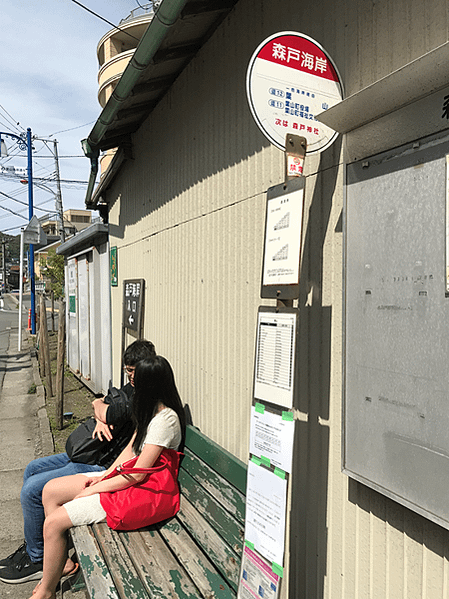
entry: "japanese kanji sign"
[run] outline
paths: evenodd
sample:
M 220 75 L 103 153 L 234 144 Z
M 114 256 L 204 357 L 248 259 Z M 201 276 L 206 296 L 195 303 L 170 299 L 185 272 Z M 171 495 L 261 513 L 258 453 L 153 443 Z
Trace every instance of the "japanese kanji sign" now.
M 338 134 L 327 126 L 315 120 L 315 116 L 341 101 L 343 96 L 340 78 L 332 60 L 319 44 L 307 36 L 294 32 L 282 32 L 269 37 L 257 48 L 250 61 L 247 73 L 247 93 L 250 109 L 257 124 L 268 140 L 281 150 L 285 150 L 285 137 L 288 132 L 307 137 L 307 155 L 320 152 L 332 144 Z
M 124 303 L 123 324 L 125 328 L 139 332 L 141 324 L 143 304 L 143 300 L 145 283 L 145 279 L 124 280 Z

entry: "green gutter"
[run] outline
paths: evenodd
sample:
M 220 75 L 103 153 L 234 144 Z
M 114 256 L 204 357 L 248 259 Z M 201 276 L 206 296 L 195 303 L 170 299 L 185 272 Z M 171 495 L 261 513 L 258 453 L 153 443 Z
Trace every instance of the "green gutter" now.
M 86 206 L 90 206 L 98 168 L 99 146 L 109 126 L 114 120 L 123 103 L 128 97 L 141 74 L 147 67 L 162 43 L 169 30 L 176 22 L 187 0 L 163 0 L 156 12 L 149 26 L 142 37 L 131 59 L 123 73 L 111 97 L 104 108 L 87 139 L 83 140 L 82 144 L 85 155 L 91 160 L 91 171 L 85 201 Z

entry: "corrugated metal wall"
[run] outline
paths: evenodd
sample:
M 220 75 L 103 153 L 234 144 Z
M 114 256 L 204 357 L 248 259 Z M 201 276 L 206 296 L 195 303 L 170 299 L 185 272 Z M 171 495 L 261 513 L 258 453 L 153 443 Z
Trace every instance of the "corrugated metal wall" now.
M 435 0 L 323 1 L 313 5 L 287 0 L 281 2 L 242 0 L 173 86 L 168 95 L 134 137 L 135 160 L 127 163 L 109 195 L 111 232 L 110 245 L 118 247 L 119 287 L 112 292 L 114 373 L 119 378 L 122 279 L 142 277 L 146 280 L 145 334 L 172 363 L 183 400 L 190 406 L 195 425 L 243 460 L 247 457 L 257 306 L 270 303 L 259 299 L 265 200 L 265 191 L 283 180 L 283 155 L 265 141 L 250 117 L 245 95 L 246 66 L 253 51 L 266 36 L 281 30 L 296 30 L 315 38 L 332 55 L 342 75 L 347 96 L 448 40 L 448 2 Z M 301 289 L 298 421 L 292 491 L 291 533 L 289 543 L 290 579 L 289 596 L 295 599 L 442 599 L 448 597 L 448 532 L 341 474 L 342 228 L 343 171 L 340 140 L 328 152 L 307 160 L 306 217 Z

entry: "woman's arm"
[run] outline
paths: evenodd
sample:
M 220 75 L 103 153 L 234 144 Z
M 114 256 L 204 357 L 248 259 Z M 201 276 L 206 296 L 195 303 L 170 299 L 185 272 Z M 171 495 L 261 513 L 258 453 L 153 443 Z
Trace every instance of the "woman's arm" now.
M 134 474 L 122 474 L 106 480 L 103 478 L 87 487 L 76 496 L 81 497 L 103 492 L 109 492 L 124 489 L 140 482 L 145 478 L 146 474 L 142 473 Z M 161 454 L 163 447 L 157 445 L 145 444 L 141 454 L 135 464 L 134 468 L 151 468 Z M 126 452 L 129 446 L 127 446 L 118 459 L 118 465 L 132 458 L 132 454 L 129 458 L 121 459 L 122 455 Z M 116 467 L 113 465 L 109 470 L 113 470 Z M 132 449 L 132 440 L 131 447 Z

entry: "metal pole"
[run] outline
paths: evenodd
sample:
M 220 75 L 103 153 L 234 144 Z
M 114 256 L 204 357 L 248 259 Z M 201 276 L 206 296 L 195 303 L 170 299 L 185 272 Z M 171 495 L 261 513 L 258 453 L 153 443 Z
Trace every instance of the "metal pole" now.
M 3 238 L 2 243 L 2 258 L 3 278 L 3 290 L 6 295 L 7 290 L 6 275 L 6 252 L 5 250 L 6 242 Z
M 35 295 L 35 284 L 34 261 L 34 244 L 29 244 L 29 268 L 31 288 L 31 332 L 34 336 L 36 332 Z M 28 173 L 28 189 L 29 211 L 29 220 L 31 221 L 33 214 L 33 191 L 32 168 L 32 150 L 31 129 L 27 128 L 27 141 Z
M 23 264 L 24 242 L 24 232 L 22 228 L 20 238 L 20 269 L 19 292 L 19 311 L 18 334 L 18 351 L 20 352 L 22 348 L 22 318 L 23 296 Z

